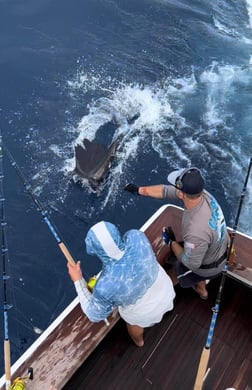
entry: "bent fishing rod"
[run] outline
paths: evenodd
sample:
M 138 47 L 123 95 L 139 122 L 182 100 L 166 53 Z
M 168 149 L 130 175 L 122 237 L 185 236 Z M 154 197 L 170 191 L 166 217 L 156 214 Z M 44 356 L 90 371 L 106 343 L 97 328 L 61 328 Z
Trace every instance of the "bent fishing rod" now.
M 240 197 L 239 202 L 237 213 L 234 224 L 231 234 L 230 243 L 228 249 L 227 259 L 225 265 L 222 275 L 216 300 L 215 305 L 212 309 L 213 313 L 205 345 L 202 352 L 198 368 L 198 370 L 193 390 L 201 390 L 204 382 L 208 363 L 210 355 L 210 351 L 213 335 L 219 309 L 226 276 L 226 273 L 228 269 L 228 265 L 231 255 L 233 252 L 233 245 L 236 233 L 243 202 L 246 194 L 247 185 L 249 178 L 252 165 L 252 157 L 250 160 L 244 184 Z
M 7 155 L 10 162 L 11 166 L 13 166 L 16 171 L 17 174 L 21 180 L 25 189 L 25 190 L 30 196 L 37 207 L 38 212 L 39 211 L 48 227 L 55 239 L 59 247 L 70 264 L 75 265 L 75 262 L 72 256 L 66 246 L 62 241 L 55 227 L 52 222 L 49 218 L 48 213 L 44 208 L 37 197 L 35 195 L 32 189 L 30 184 L 27 181 L 25 177 L 5 144 L 3 142 L 3 148 L 5 151 Z
M 2 141 L 3 148 L 5 151 L 11 164 L 14 168 L 21 181 L 22 182 L 26 192 L 28 193 L 37 207 L 38 212 L 39 211 L 53 236 L 57 242 L 58 246 L 64 255 L 67 261 L 72 265 L 76 264 L 71 254 L 66 246 L 60 237 L 59 233 L 58 233 L 56 228 L 49 216 L 47 210 L 45 210 L 41 203 L 34 193 L 31 186 L 27 181 L 21 170 L 8 149 L 6 145 Z M 109 327 L 109 323 L 107 319 L 104 319 L 105 324 Z

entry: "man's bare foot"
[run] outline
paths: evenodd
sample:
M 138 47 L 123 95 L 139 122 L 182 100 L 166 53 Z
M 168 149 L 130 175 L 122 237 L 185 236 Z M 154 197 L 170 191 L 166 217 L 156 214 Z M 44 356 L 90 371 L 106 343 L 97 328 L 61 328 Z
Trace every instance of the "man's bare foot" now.
M 132 335 L 130 335 L 135 344 L 139 347 L 145 346 L 144 345 L 144 340 L 142 339 L 143 340 L 139 339 L 135 339 Z
M 130 336 L 134 342 L 138 347 L 142 347 L 144 344 L 143 333 L 144 335 L 144 329 L 141 327 L 137 325 L 132 325 L 127 323 L 126 325 L 127 325 L 128 332 Z

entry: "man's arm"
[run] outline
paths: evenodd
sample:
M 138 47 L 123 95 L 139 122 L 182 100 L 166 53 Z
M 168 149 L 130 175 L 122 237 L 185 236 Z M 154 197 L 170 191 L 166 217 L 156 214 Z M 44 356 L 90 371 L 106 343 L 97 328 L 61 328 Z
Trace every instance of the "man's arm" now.
M 202 263 L 202 259 L 204 258 L 208 247 L 205 243 L 201 243 L 201 245 L 197 245 L 197 246 L 191 243 L 184 243 L 184 247 L 181 246 L 178 242 L 174 241 L 173 240 L 170 244 L 171 249 L 175 255 L 178 261 L 182 262 L 186 267 L 192 270 L 196 270 L 200 267 Z
M 159 199 L 165 199 L 163 198 L 174 200 L 178 200 L 177 191 L 174 186 L 168 185 L 158 184 L 160 185 L 146 186 L 138 186 L 132 183 L 129 183 L 125 185 L 124 190 L 129 192 L 135 195 L 138 195 L 151 197 Z
M 184 252 L 184 248 L 177 242 L 176 241 L 172 241 L 170 245 L 170 247 L 178 260 L 180 261 L 182 260 L 180 260 Z
M 124 190 L 130 192 L 131 194 L 138 195 L 147 196 L 157 198 L 163 198 L 164 191 L 163 190 L 164 186 L 163 185 L 147 186 L 137 186 L 136 184 L 132 183 L 127 183 L 124 188 Z
M 195 272 L 198 268 L 199 269 L 206 254 L 208 247 L 207 243 L 194 241 L 194 243 L 186 241 L 185 240 L 183 249 L 180 253 L 178 252 L 179 259 L 185 266 Z
M 138 194 L 144 196 L 148 196 L 150 197 L 162 199 L 163 197 L 163 185 L 159 184 L 161 185 L 148 186 L 144 186 L 138 187 Z
M 86 315 L 90 321 L 94 322 L 98 322 L 107 318 L 107 316 L 111 314 L 113 307 L 111 303 L 101 297 L 99 297 L 97 293 L 91 294 L 87 287 L 86 283 L 83 278 L 81 269 L 79 261 L 74 265 L 67 263 L 68 271 L 71 279 L 74 283 L 75 287 L 79 300 L 82 310 Z

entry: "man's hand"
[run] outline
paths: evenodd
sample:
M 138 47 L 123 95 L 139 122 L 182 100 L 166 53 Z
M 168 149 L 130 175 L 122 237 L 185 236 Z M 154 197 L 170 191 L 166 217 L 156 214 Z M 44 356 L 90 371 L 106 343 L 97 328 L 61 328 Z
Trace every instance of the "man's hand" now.
M 167 227 L 167 228 L 164 227 L 162 231 L 162 237 L 164 242 L 168 245 L 173 241 L 176 241 L 176 238 L 174 233 L 171 227 Z
M 70 264 L 69 262 L 67 263 L 68 271 L 69 274 L 72 281 L 74 282 L 79 280 L 82 279 L 82 272 L 80 266 L 80 261 L 79 261 L 74 265 Z
M 138 191 L 139 187 L 136 185 L 132 183 L 127 183 L 124 188 L 124 190 L 130 192 L 130 193 L 139 195 Z

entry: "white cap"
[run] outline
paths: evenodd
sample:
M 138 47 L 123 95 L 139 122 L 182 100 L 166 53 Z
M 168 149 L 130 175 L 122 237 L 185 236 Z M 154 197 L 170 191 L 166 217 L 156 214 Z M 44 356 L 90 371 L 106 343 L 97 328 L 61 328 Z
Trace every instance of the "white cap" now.
M 169 174 L 168 174 L 167 178 L 168 182 L 175 186 L 177 178 L 178 178 L 185 169 L 186 168 L 181 168 L 183 169 L 176 170 L 172 172 Z
M 169 174 L 167 178 L 168 182 L 169 182 L 178 189 L 187 194 L 198 194 L 202 192 L 204 188 L 204 180 L 202 176 L 201 172 L 198 168 L 194 167 L 189 167 L 191 168 L 184 168 L 177 170 L 174 171 Z

